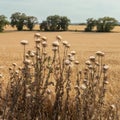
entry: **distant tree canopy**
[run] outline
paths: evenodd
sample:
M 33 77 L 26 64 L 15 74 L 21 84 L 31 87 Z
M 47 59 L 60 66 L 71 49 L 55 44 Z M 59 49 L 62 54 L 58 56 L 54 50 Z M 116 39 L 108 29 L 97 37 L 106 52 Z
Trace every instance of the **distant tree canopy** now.
M 20 31 L 23 30 L 23 26 L 25 25 L 26 15 L 25 13 L 15 12 L 17 13 L 13 13 L 10 18 L 11 20 L 11 25 L 12 27 L 16 26 L 18 28 L 16 29 Z
M 26 25 L 27 27 L 30 31 L 33 30 L 33 29 L 35 25 L 36 23 L 37 25 L 38 21 L 36 17 L 32 16 L 26 16 Z
M 11 25 L 12 27 L 16 26 L 18 28 L 16 29 L 20 31 L 23 30 L 23 26 L 25 25 L 29 30 L 33 30 L 33 26 L 34 27 L 37 22 L 38 24 L 38 21 L 36 17 L 32 16 L 28 16 L 24 13 L 16 12 L 17 13 L 13 13 L 10 18 L 11 20 Z
M 117 24 L 117 20 L 115 18 L 109 17 L 104 17 L 102 18 L 98 18 L 100 19 L 96 20 L 92 18 L 87 19 L 87 28 L 86 26 L 85 31 L 91 32 L 96 25 L 96 31 L 99 32 L 110 32 Z
M 96 24 L 96 20 L 92 18 L 89 18 L 88 17 L 86 26 L 85 31 L 87 32 L 91 32 Z
M 98 33 L 99 32 L 110 32 L 115 26 L 116 24 L 117 26 L 117 20 L 115 18 L 109 17 L 102 17 L 104 18 L 99 18 L 97 21 L 96 25 Z
M 48 16 L 45 21 L 44 21 L 40 24 L 40 28 L 41 30 L 50 31 L 60 31 L 61 30 L 66 31 L 68 28 L 69 22 L 70 24 L 70 19 L 69 19 L 65 16 L 54 15 L 52 16 Z
M 2 32 L 3 31 L 5 26 L 8 24 L 9 24 L 9 23 L 6 16 L 2 15 L 0 15 L 0 32 Z

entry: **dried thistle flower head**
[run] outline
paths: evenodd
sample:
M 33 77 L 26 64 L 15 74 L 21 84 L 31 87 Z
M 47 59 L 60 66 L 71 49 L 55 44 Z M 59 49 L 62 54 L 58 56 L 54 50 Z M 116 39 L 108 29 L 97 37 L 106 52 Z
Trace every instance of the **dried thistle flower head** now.
M 36 38 L 40 37 L 40 33 L 36 33 L 35 32 L 34 37 L 38 37 Z
M 89 69 L 93 69 L 93 65 L 89 65 L 88 67 Z
M 70 65 L 71 61 L 70 63 L 70 60 L 65 60 L 65 65 Z
M 102 53 L 104 52 L 98 51 L 97 50 L 96 55 L 100 56 L 104 56 L 106 54 Z
M 74 89 L 77 90 L 79 89 L 79 86 L 77 85 L 75 85 Z
M 13 68 L 9 67 L 9 71 L 13 70 L 11 69 Z
M 76 54 L 76 51 L 71 51 L 71 54 L 74 55 Z
M 72 56 L 72 55 L 71 53 L 66 56 L 70 57 Z
M 110 108 L 113 110 L 117 109 L 116 108 L 114 104 L 113 104 L 109 106 L 111 107 Z
M 89 57 L 90 61 L 95 62 L 95 56 L 91 56 Z
M 34 57 L 35 56 L 34 52 L 30 52 L 30 57 Z
M 105 82 L 104 80 L 104 84 L 108 84 L 110 83 L 106 80 Z
M 87 88 L 85 84 L 82 84 L 81 87 L 82 90 L 85 90 Z
M 43 55 L 47 55 L 47 52 L 45 51 L 44 50 Z
M 79 64 L 79 61 L 76 60 L 74 63 L 77 65 Z
M 31 62 L 31 60 L 27 59 L 25 59 L 24 64 L 29 65 Z
M 97 66 L 99 66 L 101 65 L 97 62 L 95 62 L 96 67 Z
M 68 45 L 68 41 L 63 41 L 63 45 L 66 45 L 64 46 Z
M 15 63 L 12 64 L 14 67 L 18 65 Z
M 40 38 L 36 39 L 35 40 L 36 43 L 40 43 L 42 41 L 39 39 Z
M 53 47 L 59 47 L 59 42 L 57 41 L 55 41 L 52 43 Z
M 72 57 L 69 57 L 69 59 L 71 62 L 75 60 L 74 56 L 70 56 Z
M 53 47 L 52 49 L 54 52 L 58 50 L 58 47 Z
M 47 41 L 47 37 L 43 36 L 42 37 L 41 39 L 44 41 Z
M 26 53 L 25 56 L 27 58 L 29 58 L 29 54 Z
M 43 41 L 42 44 L 43 47 L 47 47 L 47 42 L 45 41 Z
M 27 45 L 28 43 L 28 41 L 26 40 L 22 40 L 20 43 L 23 45 Z
M 110 68 L 109 67 L 108 65 L 104 65 L 103 68 L 104 71 L 106 71 Z
M 59 42 L 60 41 L 62 40 L 62 37 L 59 35 L 57 35 L 56 38 Z
M 91 63 L 88 59 L 85 63 L 87 65 L 91 65 Z

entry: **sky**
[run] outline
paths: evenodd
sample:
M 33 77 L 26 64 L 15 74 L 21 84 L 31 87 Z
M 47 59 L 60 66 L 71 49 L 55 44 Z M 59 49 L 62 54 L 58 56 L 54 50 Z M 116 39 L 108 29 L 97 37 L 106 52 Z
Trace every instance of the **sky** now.
M 9 19 L 12 13 L 19 12 L 24 13 L 29 16 L 34 16 L 38 18 L 39 22 L 41 22 L 47 18 L 48 16 L 53 15 L 67 16 L 71 21 L 71 23 L 78 23 L 87 22 L 85 21 L 89 18 L 93 18 L 96 19 L 107 16 L 116 18 L 119 22 L 120 20 L 120 0 L 0 0 L 0 15 L 4 15 Z

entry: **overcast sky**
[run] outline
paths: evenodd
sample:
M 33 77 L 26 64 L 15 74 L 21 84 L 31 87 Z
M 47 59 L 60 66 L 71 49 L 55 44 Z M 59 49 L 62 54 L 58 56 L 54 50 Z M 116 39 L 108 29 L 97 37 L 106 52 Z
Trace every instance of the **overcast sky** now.
M 120 20 L 120 0 L 0 0 L 0 15 L 2 14 L 10 18 L 11 14 L 17 12 L 21 12 L 26 14 L 27 15 L 31 15 L 37 17 L 40 23 L 43 20 L 45 20 L 47 16 L 51 15 L 55 15 L 66 16 L 72 21 L 70 22 L 86 22 L 86 19 L 92 17 L 96 19 L 101 17 L 108 16 L 116 18 L 119 22 Z

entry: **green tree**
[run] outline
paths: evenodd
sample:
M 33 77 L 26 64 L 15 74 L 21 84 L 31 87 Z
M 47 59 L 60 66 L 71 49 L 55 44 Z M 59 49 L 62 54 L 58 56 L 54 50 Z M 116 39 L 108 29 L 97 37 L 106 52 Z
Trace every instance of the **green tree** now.
M 65 31 L 68 30 L 68 26 L 70 22 L 70 18 L 69 20 L 66 16 L 64 16 L 60 18 L 61 22 L 60 20 L 60 25 L 61 29 Z
M 2 15 L 0 15 L 0 32 L 2 32 L 3 31 L 5 26 L 8 24 L 9 24 L 9 23 L 6 16 Z
M 42 21 L 42 23 L 40 25 L 40 30 L 47 31 L 49 30 L 48 22 L 46 21 Z
M 51 16 L 48 16 L 45 22 L 44 20 L 40 25 L 40 29 L 43 30 L 55 31 L 62 30 L 67 30 L 68 28 L 68 26 L 70 22 L 70 20 L 66 17 L 64 16 L 55 15 Z
M 26 25 L 29 30 L 33 30 L 33 29 L 35 25 L 36 23 L 37 25 L 38 21 L 36 17 L 32 16 L 27 16 L 26 19 Z
M 60 16 L 56 15 L 52 16 L 48 16 L 47 19 L 48 24 L 51 31 L 56 31 L 60 29 Z
M 91 32 L 95 26 L 96 24 L 96 20 L 92 18 L 88 18 L 87 21 L 86 25 L 87 25 L 85 29 L 86 32 Z
M 16 26 L 18 28 L 16 29 L 20 31 L 23 30 L 23 26 L 25 25 L 26 18 L 26 14 L 24 13 L 17 12 L 13 14 L 12 14 L 10 18 L 11 20 L 11 25 L 12 27 Z
M 97 32 L 110 32 L 115 26 L 116 24 L 117 26 L 117 20 L 115 18 L 109 17 L 102 17 L 104 18 L 99 18 L 97 21 L 97 25 L 96 23 L 97 28 Z

